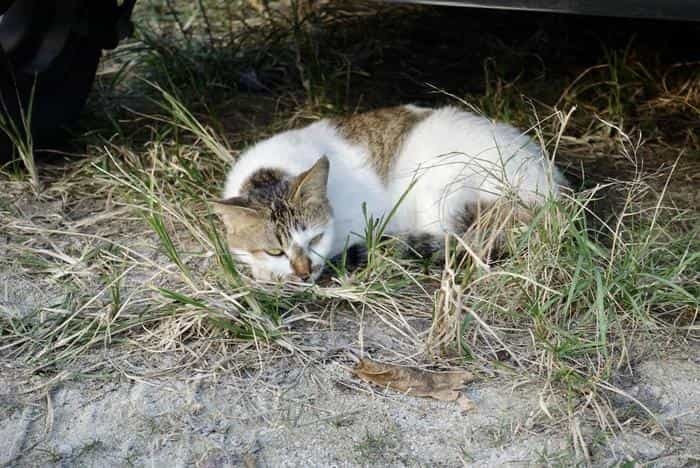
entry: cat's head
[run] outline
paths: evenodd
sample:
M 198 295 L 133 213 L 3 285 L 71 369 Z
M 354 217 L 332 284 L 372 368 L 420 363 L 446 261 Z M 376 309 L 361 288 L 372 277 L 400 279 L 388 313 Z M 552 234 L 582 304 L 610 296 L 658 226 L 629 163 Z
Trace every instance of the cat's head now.
M 319 277 L 330 253 L 334 234 L 332 209 L 327 198 L 327 183 L 329 168 L 328 160 L 324 155 L 311 168 L 295 177 L 288 177 L 272 174 L 263 175 L 256 185 L 245 191 L 247 195 L 214 202 L 214 208 L 225 224 L 227 245 L 236 258 L 249 266 L 254 278 L 262 280 L 313 282 Z

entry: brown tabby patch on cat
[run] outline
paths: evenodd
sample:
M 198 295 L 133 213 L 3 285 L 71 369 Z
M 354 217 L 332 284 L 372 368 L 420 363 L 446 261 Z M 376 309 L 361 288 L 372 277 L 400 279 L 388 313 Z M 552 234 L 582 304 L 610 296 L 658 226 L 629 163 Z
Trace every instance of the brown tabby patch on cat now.
M 277 196 L 272 200 L 270 219 L 275 226 L 275 230 L 281 243 L 285 246 L 290 236 L 290 231 L 304 231 L 313 224 L 321 225 L 327 223 L 332 213 L 326 196 L 329 165 L 328 159 L 324 156 L 317 161 L 310 169 L 297 176 L 287 187 L 284 196 Z
M 270 168 L 263 168 L 253 173 L 244 183 L 241 188 L 241 194 L 252 200 L 257 201 L 263 204 L 281 196 L 287 192 L 289 188 L 289 181 L 290 177 L 281 170 Z
M 405 138 L 413 127 L 427 117 L 433 111 L 427 110 L 414 110 L 401 105 L 397 107 L 384 108 L 355 115 L 332 120 L 341 135 L 353 143 L 367 148 L 370 152 L 373 167 L 385 183 L 396 156 L 400 150 Z
M 292 231 L 303 231 L 310 225 L 327 223 L 332 213 L 326 197 L 326 186 L 329 167 L 327 158 L 322 157 L 312 168 L 295 177 L 291 176 L 280 170 L 267 168 L 258 170 L 250 176 L 242 186 L 242 190 L 239 196 L 217 202 L 214 206 L 226 226 L 228 243 L 231 247 L 253 252 L 265 250 L 288 249 Z
M 269 209 L 257 205 L 246 197 L 234 197 L 229 199 L 214 202 L 213 207 L 221 218 L 226 228 L 227 241 L 230 247 L 248 251 L 252 253 L 268 249 L 277 249 L 281 248 L 272 224 L 265 222 L 265 217 L 269 215 Z

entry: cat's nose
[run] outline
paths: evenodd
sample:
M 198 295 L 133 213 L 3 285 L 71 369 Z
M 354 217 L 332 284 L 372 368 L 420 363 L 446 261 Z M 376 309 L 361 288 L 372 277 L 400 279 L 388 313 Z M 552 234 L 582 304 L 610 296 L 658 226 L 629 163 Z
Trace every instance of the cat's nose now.
M 290 265 L 296 276 L 299 277 L 302 281 L 306 281 L 311 275 L 311 262 L 309 258 L 305 256 L 301 256 L 295 258 L 290 261 Z

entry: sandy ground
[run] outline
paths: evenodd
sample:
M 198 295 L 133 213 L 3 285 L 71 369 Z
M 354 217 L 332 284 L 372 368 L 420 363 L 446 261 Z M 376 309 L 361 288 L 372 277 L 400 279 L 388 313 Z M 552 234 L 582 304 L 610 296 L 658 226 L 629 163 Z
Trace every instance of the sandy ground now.
M 54 385 L 44 385 L 56 376 L 36 376 L 27 381 L 16 365 L 0 361 L 0 466 L 460 466 L 533 466 L 586 464 L 586 456 L 571 443 L 572 424 L 585 439 L 591 465 L 610 466 L 629 461 L 650 462 L 655 466 L 696 466 L 700 459 L 700 349 L 694 348 L 670 357 L 642 362 L 619 385 L 629 395 L 615 400 L 616 405 L 637 422 L 633 425 L 620 418 L 623 430 L 614 438 L 601 431 L 596 421 L 585 417 L 568 418 L 561 412 L 567 403 L 547 395 L 536 380 L 529 381 L 521 376 L 485 376 L 462 391 L 475 405 L 465 412 L 456 403 L 417 398 L 372 388 L 354 378 L 348 369 L 353 365 L 347 354 L 323 356 L 301 362 L 294 356 L 271 360 L 258 370 L 244 373 L 188 371 L 161 377 L 136 377 L 126 370 L 137 364 L 152 368 L 171 367 L 168 357 L 112 353 L 109 366 L 99 366 L 90 377 L 72 378 Z M 333 332 L 320 338 L 337 342 L 349 339 L 345 333 Z M 630 397 L 645 405 L 666 430 L 666 434 Z M 380 329 L 368 326 L 368 337 Z

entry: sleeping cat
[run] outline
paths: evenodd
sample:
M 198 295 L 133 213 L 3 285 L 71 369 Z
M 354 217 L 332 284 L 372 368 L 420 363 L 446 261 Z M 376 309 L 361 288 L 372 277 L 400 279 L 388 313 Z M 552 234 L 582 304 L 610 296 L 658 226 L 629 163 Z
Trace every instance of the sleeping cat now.
M 322 120 L 300 129 L 283 132 L 256 144 L 241 155 L 228 174 L 222 199 L 213 205 L 225 224 L 228 245 L 237 260 L 248 265 L 255 279 L 279 281 L 315 281 L 321 273 L 327 260 L 341 253 L 349 245 L 363 242 L 366 221 L 363 204 L 369 217 L 386 217 L 404 195 L 385 232 L 397 235 L 417 234 L 442 238 L 445 231 L 463 233 L 481 210 L 504 198 L 516 199 L 525 220 L 528 207 L 539 205 L 548 197 L 557 197 L 567 182 L 537 145 L 515 128 L 453 107 L 432 109 L 407 105 L 377 110 L 344 118 Z

